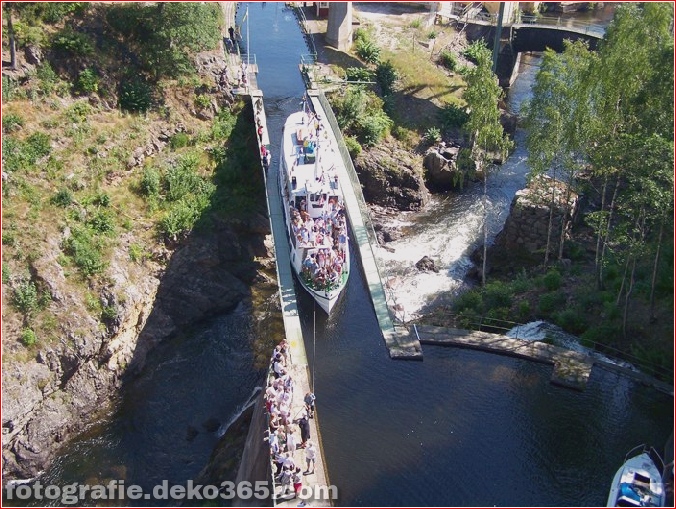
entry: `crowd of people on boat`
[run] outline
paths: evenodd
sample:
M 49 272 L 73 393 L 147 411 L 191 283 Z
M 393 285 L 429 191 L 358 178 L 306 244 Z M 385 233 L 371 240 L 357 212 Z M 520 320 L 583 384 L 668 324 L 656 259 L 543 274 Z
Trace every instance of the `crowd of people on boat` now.
M 293 202 L 290 207 L 291 225 L 297 246 L 309 248 L 305 258 L 302 263 L 302 274 L 307 282 L 315 289 L 328 289 L 337 285 L 340 281 L 347 254 L 347 230 L 344 206 L 337 200 L 331 197 L 321 216 L 312 219 L 305 209 L 306 204 L 303 198 L 297 208 Z
M 268 418 L 268 428 L 265 433 L 265 439 L 269 444 L 270 458 L 274 468 L 274 478 L 281 486 L 280 492 L 275 494 L 278 497 L 297 496 L 302 488 L 302 475 L 309 475 L 314 473 L 317 450 L 311 439 L 309 420 L 314 417 L 315 405 L 315 395 L 308 391 L 303 398 L 303 407 L 296 415 L 292 415 L 292 406 L 294 395 L 294 381 L 290 374 L 291 359 L 288 344 L 285 340 L 276 346 L 271 358 L 267 387 L 264 394 L 265 407 Z M 301 467 L 295 456 L 297 450 L 304 450 L 306 469 L 301 475 Z M 295 431 L 296 425 L 300 434 L 299 438 Z

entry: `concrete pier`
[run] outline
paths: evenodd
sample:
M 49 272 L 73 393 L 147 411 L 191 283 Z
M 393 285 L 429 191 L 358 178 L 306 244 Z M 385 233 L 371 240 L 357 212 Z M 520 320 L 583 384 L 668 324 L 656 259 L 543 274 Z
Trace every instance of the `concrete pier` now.
M 412 326 L 422 344 L 451 345 L 518 357 L 554 365 L 554 370 L 551 381 L 553 384 L 584 391 L 590 374 L 593 363 L 593 358 L 584 354 L 538 341 L 532 341 L 510 338 L 500 335 L 474 331 L 427 326 Z
M 418 325 L 414 325 L 412 329 L 422 344 L 441 345 L 449 345 L 474 349 L 522 358 L 555 365 L 551 380 L 553 384 L 580 390 L 584 390 L 588 381 L 593 366 L 616 372 L 633 379 L 644 385 L 652 387 L 673 397 L 674 393 L 673 384 L 662 381 L 636 370 L 609 361 L 609 360 L 541 342 L 516 339 L 496 334 L 458 329 Z

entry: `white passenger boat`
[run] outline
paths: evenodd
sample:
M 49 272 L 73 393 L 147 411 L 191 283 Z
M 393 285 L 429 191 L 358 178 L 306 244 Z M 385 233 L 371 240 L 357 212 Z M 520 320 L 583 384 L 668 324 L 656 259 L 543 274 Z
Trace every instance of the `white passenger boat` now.
M 665 505 L 665 493 L 663 481 L 663 462 L 658 453 L 651 447 L 640 445 L 627 453 L 625 461 L 615 475 L 612 483 L 607 505 L 609 507 L 661 507 Z
M 289 241 L 291 264 L 302 286 L 311 294 L 322 309 L 327 313 L 331 312 L 347 283 L 350 268 L 348 224 L 338 170 L 344 166 L 334 136 L 328 123 L 308 109 L 307 101 L 303 101 L 303 109 L 290 115 L 285 122 L 281 147 L 279 179 Z

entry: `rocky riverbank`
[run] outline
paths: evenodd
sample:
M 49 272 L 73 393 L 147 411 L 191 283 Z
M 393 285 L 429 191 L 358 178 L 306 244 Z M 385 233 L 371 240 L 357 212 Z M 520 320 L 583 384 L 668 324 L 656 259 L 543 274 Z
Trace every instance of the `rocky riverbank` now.
M 252 286 L 268 281 L 256 259 L 270 257 L 265 241 L 269 229 L 267 219 L 261 216 L 253 216 L 250 221 L 234 225 L 221 224 L 207 234 L 194 235 L 184 244 L 172 250 L 160 248 L 141 265 L 128 263 L 124 242 L 118 249 L 111 265 L 109 284 L 101 293 L 117 311 L 103 331 L 94 316 L 81 310 L 76 313 L 67 305 L 72 303 L 60 274 L 41 269 L 42 263 L 35 264 L 38 277 L 59 296 L 54 305 L 54 314 L 60 317 L 69 331 L 67 339 L 39 350 L 34 359 L 5 358 L 3 369 L 3 452 L 5 478 L 31 478 L 47 467 L 58 449 L 66 440 L 86 427 L 96 413 L 109 409 L 111 400 L 124 385 L 125 380 L 142 370 L 148 353 L 159 343 L 182 329 L 216 314 L 230 311 L 243 300 L 251 298 Z M 3 321 L 3 338 L 19 335 L 19 321 Z

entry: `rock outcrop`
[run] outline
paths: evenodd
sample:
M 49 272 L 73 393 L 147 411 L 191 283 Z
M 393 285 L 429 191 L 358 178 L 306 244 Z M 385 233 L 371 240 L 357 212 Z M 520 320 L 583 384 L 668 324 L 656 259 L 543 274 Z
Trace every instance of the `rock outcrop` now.
M 549 235 L 549 247 L 550 259 L 555 259 L 560 247 L 562 221 L 564 225 L 564 242 L 568 237 L 577 215 L 579 198 L 577 194 L 567 191 L 564 183 L 543 175 L 532 180 L 528 187 L 517 192 L 512 202 L 509 215 L 501 232 L 497 235 L 494 243 L 487 251 L 486 272 L 511 273 L 515 268 L 542 263 L 544 252 L 547 246 L 547 240 L 550 221 L 550 204 L 553 205 L 552 212 L 551 231 Z M 483 247 L 479 246 L 470 257 L 476 266 L 468 272 L 468 276 L 480 280 L 483 255 Z
M 2 422 L 3 430 L 3 473 L 6 478 L 32 478 L 49 465 L 57 449 L 70 437 L 84 428 L 97 413 L 108 409 L 111 396 L 122 387 L 125 379 L 142 369 L 147 354 L 154 346 L 180 329 L 216 313 L 227 311 L 249 296 L 251 284 L 257 276 L 256 256 L 268 256 L 263 229 L 264 219 L 254 216 L 250 221 L 238 224 L 235 229 L 223 223 L 207 236 L 194 235 L 183 245 L 172 251 L 162 247 L 141 262 L 129 262 L 129 247 L 136 240 L 129 234 L 123 236 L 110 263 L 106 286 L 96 290 L 101 307 L 107 311 L 99 316 L 85 308 L 52 258 L 58 251 L 58 241 L 46 241 L 43 256 L 31 263 L 35 278 L 51 297 L 49 308 L 56 320 L 55 338 L 38 350 L 33 358 L 24 359 L 25 351 L 18 341 L 22 325 L 19 320 L 3 320 Z M 3 298 L 9 297 L 3 284 Z
M 371 204 L 408 211 L 414 211 L 422 209 L 429 200 L 429 195 L 422 174 L 422 162 L 421 158 L 402 148 L 395 141 L 390 140 L 362 152 L 354 162 L 357 173 L 361 182 L 365 199 Z
M 517 192 L 511 204 L 510 211 L 503 230 L 498 237 L 508 251 L 525 251 L 531 254 L 545 249 L 549 238 L 549 244 L 550 254 L 558 251 L 561 238 L 562 225 L 564 233 L 564 241 L 568 235 L 572 226 L 573 220 L 577 213 L 578 195 L 571 191 L 567 191 L 565 183 L 543 175 L 532 180 L 528 187 Z M 552 210 L 550 227 L 550 210 Z
M 457 164 L 457 160 L 459 152 L 459 147 L 446 147 L 444 144 L 439 146 L 430 148 L 425 155 L 424 160 L 424 167 L 426 171 L 426 180 L 430 188 L 435 191 L 444 192 L 461 187 L 465 180 L 466 176 L 462 171 L 458 170 Z

